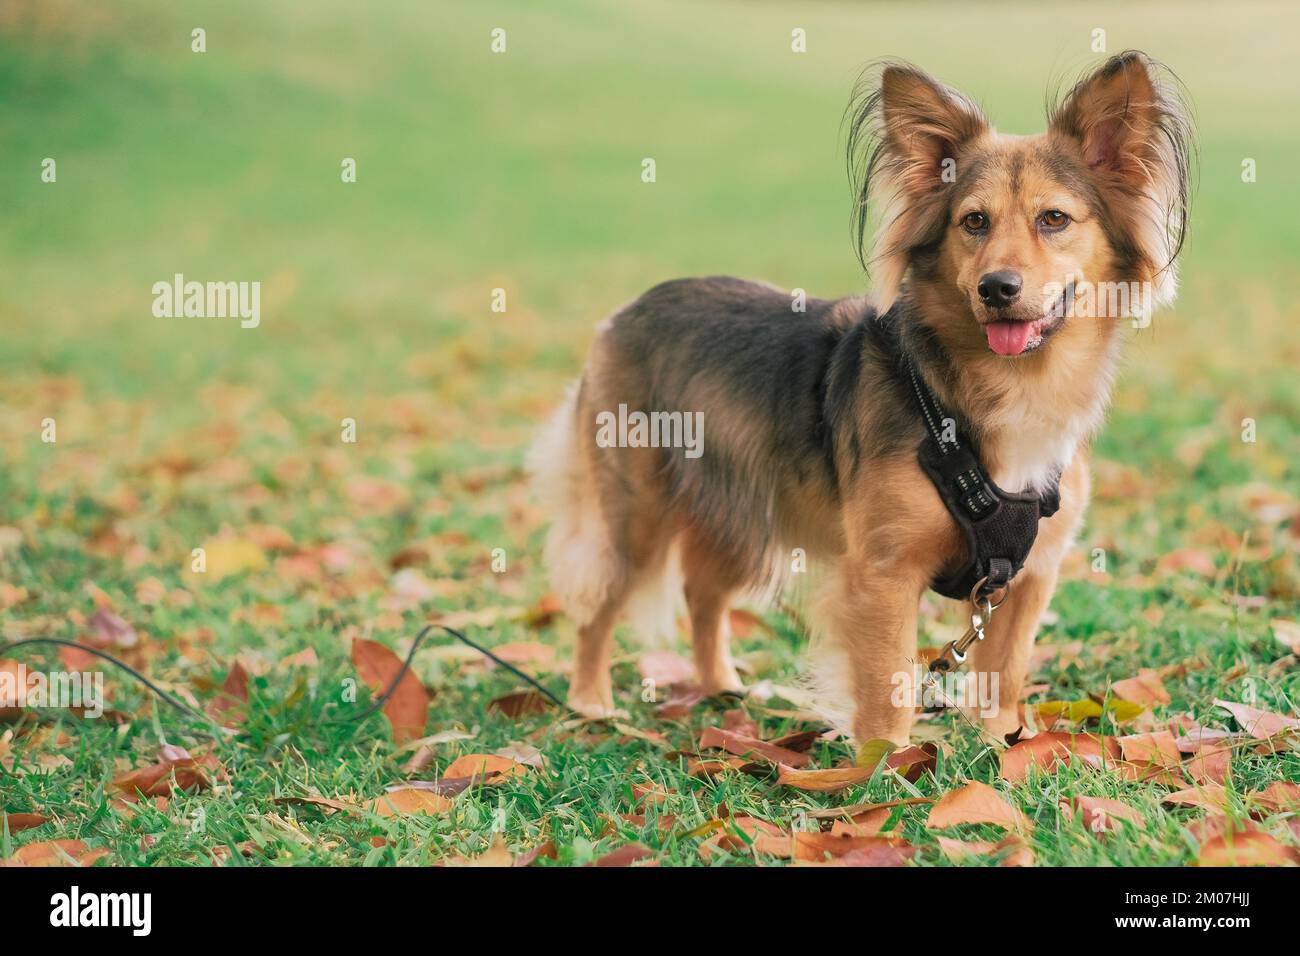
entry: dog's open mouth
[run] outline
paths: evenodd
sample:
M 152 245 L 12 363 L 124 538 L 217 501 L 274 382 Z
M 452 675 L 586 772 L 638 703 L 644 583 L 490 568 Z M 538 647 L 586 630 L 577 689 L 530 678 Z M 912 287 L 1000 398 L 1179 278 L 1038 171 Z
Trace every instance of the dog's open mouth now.
M 986 323 L 984 328 L 990 350 L 1001 356 L 1015 356 L 1034 351 L 1042 345 L 1046 337 L 1058 329 L 1063 322 L 1073 298 L 1074 288 L 1071 283 L 1052 304 L 1042 318 L 1031 320 L 1003 320 Z

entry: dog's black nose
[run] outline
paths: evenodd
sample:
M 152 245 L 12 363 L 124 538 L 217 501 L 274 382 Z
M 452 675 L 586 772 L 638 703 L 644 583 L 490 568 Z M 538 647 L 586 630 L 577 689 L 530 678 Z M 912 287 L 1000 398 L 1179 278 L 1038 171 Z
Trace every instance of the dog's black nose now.
M 1022 279 L 1019 273 L 1009 270 L 1000 270 L 983 275 L 977 287 L 980 298 L 990 308 L 999 308 L 1008 306 L 1015 302 L 1019 296 L 1022 288 Z

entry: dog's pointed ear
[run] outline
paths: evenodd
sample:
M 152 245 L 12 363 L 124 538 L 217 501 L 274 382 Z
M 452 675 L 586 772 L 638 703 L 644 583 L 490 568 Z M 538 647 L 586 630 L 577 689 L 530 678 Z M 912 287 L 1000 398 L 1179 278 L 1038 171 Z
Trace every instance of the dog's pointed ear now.
M 1143 260 L 1140 265 L 1148 280 L 1155 282 L 1157 302 L 1170 303 L 1175 290 L 1174 262 L 1183 242 L 1189 193 L 1189 169 L 1193 149 L 1191 124 L 1178 92 L 1177 82 L 1165 69 L 1141 52 L 1127 51 L 1113 57 L 1073 87 L 1049 117 L 1049 130 L 1076 142 L 1100 189 L 1126 201 L 1110 204 L 1113 209 L 1133 208 L 1128 231 Z
M 909 64 L 893 62 L 869 68 L 859 83 L 849 113 L 848 163 L 857 199 L 853 218 L 859 257 L 872 273 L 877 306 L 883 311 L 889 308 L 900 292 L 912 250 L 932 242 L 943 227 L 945 194 L 956 178 L 956 160 L 963 147 L 989 129 L 986 118 L 972 101 Z M 868 255 L 866 237 L 868 198 L 883 195 L 879 232 Z
M 880 97 L 883 144 L 893 169 L 896 186 L 908 194 L 917 197 L 941 191 L 953 181 L 950 172 L 960 148 L 988 129 L 987 120 L 977 106 L 965 96 L 945 86 L 917 68 L 908 65 L 890 64 L 881 72 Z

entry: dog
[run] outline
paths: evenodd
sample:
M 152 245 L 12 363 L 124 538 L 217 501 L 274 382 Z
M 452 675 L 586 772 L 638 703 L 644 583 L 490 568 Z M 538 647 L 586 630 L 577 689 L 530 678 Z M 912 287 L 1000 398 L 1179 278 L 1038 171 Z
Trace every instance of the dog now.
M 819 704 L 853 740 L 908 743 L 915 707 L 892 698 L 898 675 L 916 664 L 919 602 L 930 585 L 969 558 L 969 541 L 917 458 L 927 430 L 903 367 L 911 367 L 971 445 L 991 482 L 1010 493 L 1054 495 L 1054 513 L 1041 518 L 1013 587 L 972 652 L 971 668 L 997 677 L 997 706 L 982 718 L 989 733 L 1004 737 L 1020 728 L 1018 706 L 1035 635 L 1089 500 L 1088 445 L 1102 423 L 1118 362 L 1122 320 L 1173 301 L 1188 212 L 1192 127 L 1176 77 L 1147 55 L 1132 51 L 1111 58 L 1071 88 L 1050 110 L 1045 134 L 999 134 L 973 101 L 905 62 L 885 62 L 863 75 L 846 115 L 858 255 L 874 274 L 874 296 L 804 300 L 764 284 L 723 277 L 674 280 L 654 287 L 600 325 L 583 374 L 532 449 L 529 461 L 552 519 L 544 554 L 555 592 L 577 626 L 577 643 L 568 703 L 588 717 L 615 714 L 610 672 L 614 627 L 626 613 L 652 631 L 673 633 L 678 599 L 684 592 L 698 681 L 707 694 L 743 690 L 729 650 L 729 608 L 738 597 L 783 581 L 793 555 L 822 569 L 814 612 Z M 866 202 L 883 196 L 880 230 L 867 242 Z M 703 425 L 693 456 L 680 446 L 690 415 Z M 1141 308 L 1096 289 L 1145 289 Z

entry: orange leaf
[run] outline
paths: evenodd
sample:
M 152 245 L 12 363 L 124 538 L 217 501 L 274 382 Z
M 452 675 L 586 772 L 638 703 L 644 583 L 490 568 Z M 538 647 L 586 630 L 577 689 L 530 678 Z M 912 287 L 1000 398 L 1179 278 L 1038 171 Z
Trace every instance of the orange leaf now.
M 110 851 L 104 848 L 90 850 L 82 840 L 56 840 L 28 844 L 15 852 L 10 862 L 17 865 L 37 867 L 76 866 L 89 866 L 99 859 L 108 855 Z
M 1015 783 L 1023 781 L 1027 776 L 1032 765 L 1042 770 L 1053 771 L 1072 757 L 1092 766 L 1101 766 L 1105 760 L 1119 758 L 1120 750 L 1113 738 L 1099 738 L 1093 735 L 1046 732 L 1016 743 L 1003 754 L 1000 774 L 1003 779 Z
M 372 802 L 371 809 L 381 817 L 412 814 L 423 814 L 430 815 L 444 812 L 454 806 L 453 800 L 428 790 L 411 788 L 398 788 L 378 797 Z
M 700 749 L 717 747 L 738 756 L 758 755 L 773 763 L 799 768 L 806 766 L 811 760 L 810 756 L 767 742 L 714 727 L 708 727 L 703 730 L 700 736 Z
M 487 785 L 496 785 L 508 779 L 525 775 L 528 767 L 510 758 L 494 754 L 468 754 L 455 759 L 445 770 L 442 775 L 444 779 L 465 778 L 482 778 L 477 781 Z
M 395 742 L 399 744 L 421 737 L 425 726 L 430 702 L 429 694 L 413 673 L 408 670 L 383 706 L 383 711 L 391 725 Z M 402 662 L 394 653 L 382 644 L 361 638 L 354 638 L 352 646 L 352 659 L 358 675 L 375 696 L 379 696 L 386 692 L 401 670 Z
M 1300 865 L 1300 850 L 1285 846 L 1264 831 L 1252 831 L 1222 834 L 1211 839 L 1202 847 L 1196 862 L 1196 866 L 1269 866 Z
M 978 781 L 971 781 L 962 788 L 947 792 L 931 810 L 926 823 L 928 828 L 943 828 L 955 825 L 985 823 L 997 825 L 1009 829 L 1024 829 L 1028 823 L 1021 811 L 1010 804 L 991 787 Z
M 1257 739 L 1265 739 L 1292 730 L 1300 728 L 1300 719 L 1284 716 L 1271 712 L 1260 710 L 1244 704 L 1216 699 L 1214 704 L 1230 712 L 1246 733 Z
M 1143 825 L 1143 819 L 1140 813 L 1134 808 L 1117 800 L 1098 797 L 1080 796 L 1069 799 L 1064 799 L 1059 802 L 1059 807 L 1062 813 L 1070 815 L 1081 815 L 1084 827 L 1091 833 L 1113 832 L 1116 828 L 1113 821 L 1121 818 L 1139 827 Z
M 859 767 L 850 767 L 826 769 L 798 770 L 783 765 L 777 783 L 803 791 L 825 793 L 836 792 L 857 784 L 863 783 L 870 779 L 874 772 L 873 768 Z

